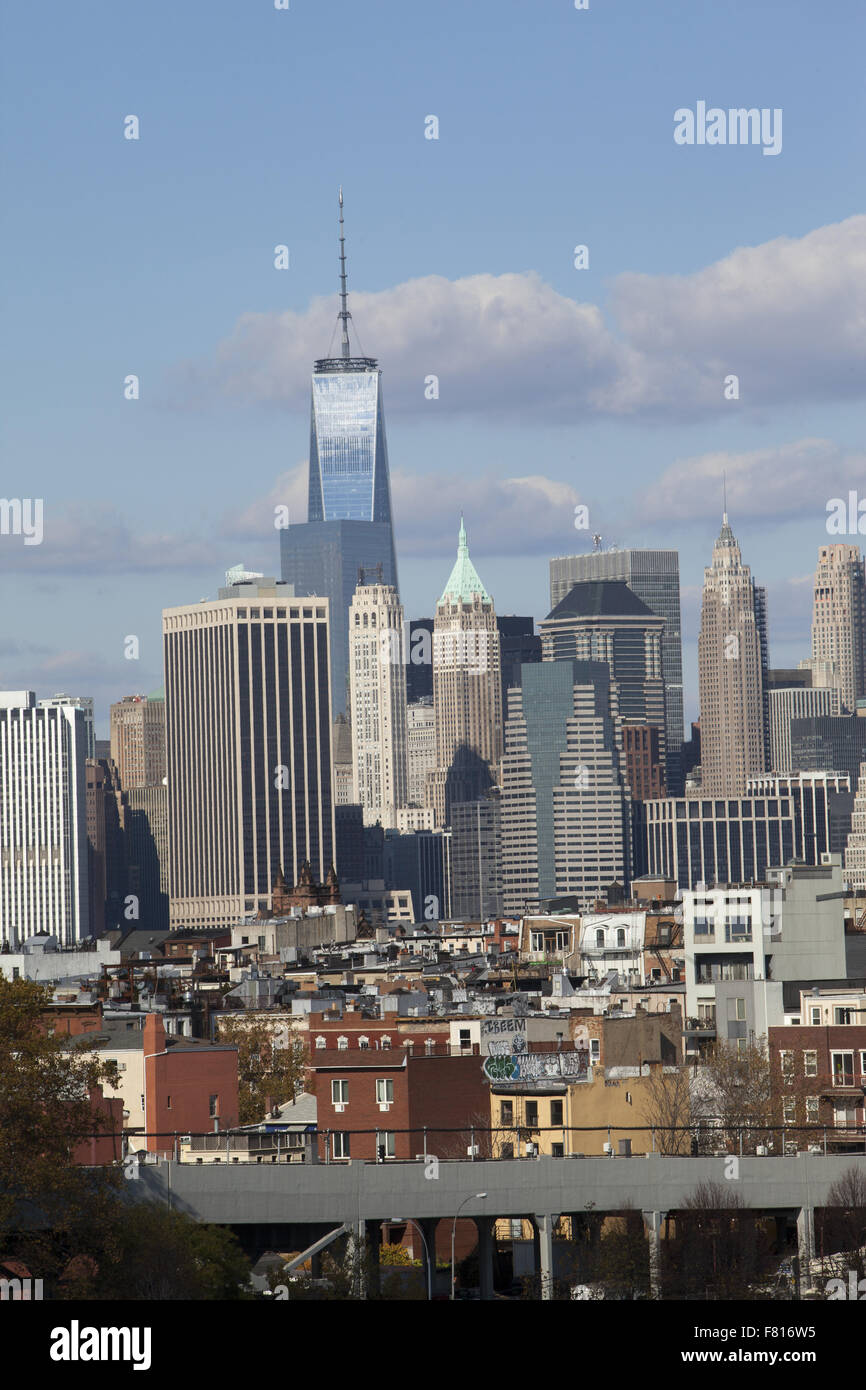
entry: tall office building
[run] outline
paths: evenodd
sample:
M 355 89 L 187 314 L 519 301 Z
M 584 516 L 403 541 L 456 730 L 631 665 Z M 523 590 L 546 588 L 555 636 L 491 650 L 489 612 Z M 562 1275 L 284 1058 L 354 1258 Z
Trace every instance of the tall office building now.
M 772 685 L 768 691 L 768 703 L 770 730 L 770 754 L 768 770 L 774 773 L 785 773 L 797 770 L 792 760 L 791 737 L 792 721 L 840 714 L 840 691 L 833 688 L 812 688 L 808 686 L 786 686 Z
M 502 915 L 501 803 L 498 789 L 494 789 L 487 797 L 467 803 L 452 804 L 451 851 L 451 902 L 453 915 L 462 921 L 482 921 Z
M 163 691 L 147 695 L 129 695 L 110 706 L 110 732 L 111 758 L 118 770 L 123 790 L 161 785 L 166 774 L 165 719 L 165 701 Z
M 499 635 L 493 601 L 485 589 L 470 557 L 465 527 L 461 517 L 457 559 L 436 608 L 433 643 L 433 675 L 437 765 L 427 782 L 428 804 L 434 808 L 438 825 L 449 824 L 451 803 L 474 800 L 483 795 L 498 778 L 502 744 L 501 673 Z
M 406 669 L 403 663 L 403 610 L 394 587 L 376 584 L 358 584 L 349 612 L 349 663 L 354 799 L 363 808 L 365 825 L 380 822 L 384 828 L 397 828 L 397 810 L 407 803 L 406 756 Z
M 840 543 L 820 547 L 814 583 L 814 600 L 812 630 L 812 660 L 833 663 L 833 685 L 839 690 L 842 703 L 847 712 L 854 712 L 857 698 L 866 696 L 866 571 L 859 547 Z
M 296 598 L 288 586 L 264 577 L 222 588 L 217 599 L 163 611 L 170 851 L 171 927 L 231 924 L 272 905 L 272 888 L 279 871 L 294 884 L 307 860 L 317 881 L 324 882 L 334 855 L 327 599 Z
M 407 800 L 409 805 L 424 808 L 428 775 L 436 768 L 436 742 L 435 715 L 432 696 L 407 704 Z
M 550 561 L 550 601 L 552 609 L 563 600 L 575 583 L 591 580 L 618 580 L 623 582 L 656 614 L 666 620 L 662 636 L 662 674 L 665 685 L 666 779 L 670 790 L 677 791 L 682 787 L 681 749 L 684 737 L 681 619 L 678 553 L 674 550 L 609 549 L 586 554 L 555 558 Z
M 86 758 L 92 758 L 96 757 L 94 729 L 94 702 L 92 697 L 80 696 L 70 696 L 63 694 L 57 694 L 52 697 L 42 699 L 38 701 L 38 707 L 43 708 L 54 708 L 64 706 L 69 706 L 83 710 L 84 718 Z
M 817 715 L 792 719 L 790 729 L 792 768 L 802 771 L 832 771 L 848 773 L 852 787 L 856 787 L 860 765 L 866 758 L 866 718 L 856 714 L 846 715 Z
M 285 528 L 281 533 L 282 578 L 300 595 L 318 595 L 330 599 L 332 702 L 333 716 L 348 710 L 348 613 L 360 571 L 379 570 L 379 583 L 398 587 L 380 370 L 375 358 L 351 355 L 342 193 L 339 200 L 341 354 L 316 360 L 312 381 L 311 423 L 307 522 Z
M 112 761 L 87 758 L 85 768 L 85 792 L 88 862 L 89 935 L 100 936 L 106 929 L 127 928 L 135 918 L 135 904 L 130 904 L 134 915 L 126 917 L 128 883 L 126 859 L 126 812 L 117 768 Z
M 817 866 L 823 853 L 842 849 L 850 819 L 852 798 L 848 776 L 822 772 L 779 776 L 765 775 L 747 780 L 744 795 L 728 799 L 669 798 L 643 802 L 637 809 L 636 839 L 643 840 L 639 853 L 642 871 L 652 877 L 672 878 L 683 888 L 695 888 L 699 883 L 714 884 L 761 881 L 770 867 L 785 865 L 795 858 Z
M 631 877 L 630 799 L 623 769 L 616 692 L 606 663 L 595 661 L 551 661 L 522 667 L 522 687 L 510 690 L 502 770 L 501 831 L 503 911 L 516 914 L 550 899 L 574 895 L 582 908 L 592 907 L 614 882 L 627 887 Z
M 33 691 L 0 692 L 0 944 L 15 948 L 34 934 L 46 932 L 57 937 L 61 945 L 70 946 L 89 931 L 88 865 L 85 772 L 87 740 L 85 710 L 63 698 L 63 703 L 37 706 Z
M 452 912 L 448 878 L 449 858 L 449 836 L 442 830 L 421 829 L 409 833 L 385 832 L 383 846 L 383 873 L 386 890 L 411 893 L 414 921 L 437 921 L 451 916 Z
M 866 889 L 866 761 L 861 766 L 855 794 L 850 830 L 844 857 L 844 877 L 853 890 Z
M 758 602 L 749 567 L 743 564 L 741 552 L 725 513 L 720 534 L 714 546 L 711 566 L 705 570 L 699 650 L 699 686 L 702 760 L 701 767 L 701 790 L 704 795 L 736 797 L 744 792 L 747 779 L 766 770 L 766 731 L 764 685 L 766 659 L 766 605 L 762 593 Z
M 332 757 L 334 796 L 335 806 L 343 806 L 356 805 L 353 766 L 351 727 L 347 717 L 341 714 L 333 721 L 332 734 Z
M 520 667 L 524 664 L 538 663 L 542 660 L 542 638 L 534 630 L 534 621 L 531 616 L 499 615 L 496 620 L 499 636 L 502 682 L 501 705 L 504 719 L 507 706 L 507 689 L 520 684 Z
M 432 701 L 433 693 L 432 668 L 432 641 L 434 622 L 433 618 L 423 618 L 410 621 L 409 626 L 409 644 L 406 666 L 407 703 L 415 703 L 425 699 Z
M 168 787 L 164 782 L 157 786 L 140 786 L 123 792 L 126 856 L 127 889 L 138 899 L 138 921 L 140 926 L 162 931 L 170 928 L 169 897 Z
M 540 625 L 543 660 L 604 660 L 617 687 L 618 708 L 621 718 L 639 722 L 657 728 L 661 754 L 664 758 L 666 717 L 661 644 L 665 622 L 622 581 L 593 580 L 577 582 Z

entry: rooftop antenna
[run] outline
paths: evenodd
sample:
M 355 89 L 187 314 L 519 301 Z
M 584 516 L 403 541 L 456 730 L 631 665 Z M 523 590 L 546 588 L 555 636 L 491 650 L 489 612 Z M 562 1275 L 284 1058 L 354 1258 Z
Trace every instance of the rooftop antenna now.
M 340 253 L 341 308 L 339 316 L 342 324 L 341 353 L 343 359 L 348 359 L 350 355 L 350 349 L 348 331 L 348 321 L 352 317 L 347 307 L 347 279 L 345 249 L 342 185 L 339 189 L 339 231 Z
M 726 471 L 723 471 L 723 519 L 726 524 L 728 519 L 727 512 L 726 489 Z
M 602 535 L 599 533 L 595 533 L 592 538 L 593 540 L 594 551 L 597 552 L 601 550 Z

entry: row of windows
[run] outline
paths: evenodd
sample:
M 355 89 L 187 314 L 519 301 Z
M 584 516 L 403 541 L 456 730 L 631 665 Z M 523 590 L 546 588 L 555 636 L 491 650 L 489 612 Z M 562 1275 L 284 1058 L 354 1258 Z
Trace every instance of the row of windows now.
M 349 1081 L 345 1079 L 334 1079 L 331 1083 L 331 1095 L 332 1105 L 345 1107 L 349 1102 Z M 376 1078 L 376 1102 L 381 1105 L 386 1104 L 391 1105 L 394 1100 L 394 1083 L 392 1078 Z
M 350 1147 L 350 1133 L 337 1131 L 332 1134 L 332 1154 L 335 1159 L 347 1159 L 351 1158 Z M 395 1157 L 395 1132 L 378 1131 L 378 1158 L 383 1159 Z
M 834 1084 L 854 1084 L 855 1062 L 855 1050 L 833 1050 L 830 1054 L 831 1068 Z M 803 1074 L 807 1077 L 818 1076 L 818 1052 L 813 1049 L 803 1049 Z M 787 1081 L 793 1080 L 795 1072 L 794 1050 L 780 1050 L 780 1061 L 783 1078 Z M 866 1048 L 859 1051 L 859 1068 L 861 1077 L 866 1077 Z

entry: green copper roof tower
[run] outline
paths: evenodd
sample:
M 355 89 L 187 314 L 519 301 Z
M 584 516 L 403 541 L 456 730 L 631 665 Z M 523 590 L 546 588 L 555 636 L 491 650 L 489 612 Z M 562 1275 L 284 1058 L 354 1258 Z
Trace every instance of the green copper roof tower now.
M 483 585 L 469 555 L 465 526 L 462 515 L 458 539 L 458 550 L 457 559 L 439 602 L 450 600 L 471 603 L 474 595 L 479 595 L 483 601 L 492 602 Z

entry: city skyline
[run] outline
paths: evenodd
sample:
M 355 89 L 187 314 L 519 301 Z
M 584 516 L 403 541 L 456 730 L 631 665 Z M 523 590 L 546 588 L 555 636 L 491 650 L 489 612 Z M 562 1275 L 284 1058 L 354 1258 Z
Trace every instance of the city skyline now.
M 683 584 L 684 700 L 687 721 L 696 714 L 697 591 L 728 479 L 728 511 L 770 597 L 774 664 L 793 665 L 808 651 L 810 571 L 828 533 L 828 502 L 866 494 L 862 433 L 862 176 L 855 135 L 864 99 L 855 60 L 806 1 L 786 7 L 785 25 L 740 0 L 727 7 L 724 27 L 695 12 L 671 35 L 638 5 L 625 26 L 566 7 L 531 17 L 520 4 L 481 0 L 470 19 L 447 1 L 438 27 L 386 0 L 379 9 L 393 45 L 411 47 L 414 64 L 393 66 L 351 4 L 337 0 L 338 45 L 323 9 L 240 15 L 226 2 L 209 5 L 205 60 L 195 16 L 171 14 L 172 62 L 165 68 L 166 6 L 156 2 L 143 26 L 121 11 L 103 26 L 101 6 L 45 27 L 23 9 L 9 17 L 9 43 L 24 59 L 7 86 L 16 135 L 9 143 L 10 255 L 21 266 L 8 302 L 7 493 L 45 499 L 43 543 L 3 536 L 0 572 L 28 596 L 9 616 L 0 661 L 4 686 L 93 690 L 102 733 L 112 700 L 160 685 L 159 612 L 212 591 L 218 575 L 241 556 L 262 572 L 275 573 L 273 506 L 302 521 L 309 475 L 309 364 L 327 348 L 337 306 L 332 203 L 341 182 L 351 209 L 353 306 L 364 345 L 383 363 L 402 598 L 409 617 L 431 611 L 430 574 L 446 555 L 461 507 L 499 611 L 545 616 L 545 560 L 590 548 L 593 532 L 624 548 L 677 547 Z M 784 110 L 784 149 L 772 160 L 751 149 L 682 148 L 673 141 L 675 109 L 701 98 Z M 60 286 L 46 201 L 70 195 L 78 215 Z M 297 135 L 320 104 L 313 52 L 331 52 L 335 98 L 317 115 L 315 149 Z M 122 649 L 127 633 L 141 638 L 134 679 Z M 479 70 L 471 59 L 477 29 L 491 60 Z M 127 113 L 142 123 L 138 142 L 123 137 Z M 129 59 L 121 74 L 107 58 L 119 42 Z M 466 46 L 446 41 L 455 24 L 471 29 Z M 575 505 L 589 506 L 589 528 L 575 531 Z M 725 399 L 723 381 L 738 375 L 739 399 Z M 37 61 L 44 80 L 37 105 L 30 76 Z M 139 377 L 139 399 L 123 397 L 128 375 Z M 439 119 L 438 139 L 425 138 L 430 113 Z M 350 135 L 359 111 L 367 139 Z M 161 215 L 171 187 L 172 220 Z M 230 82 L 238 100 L 219 101 Z

